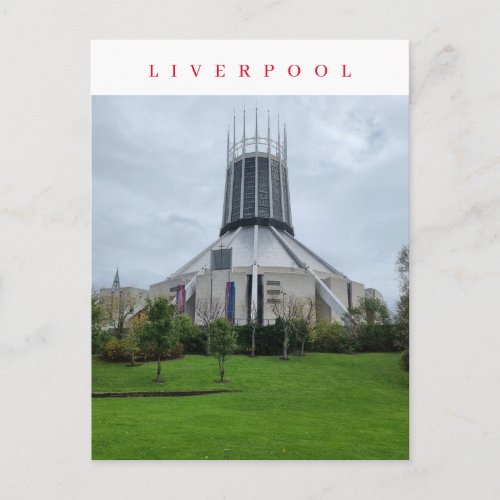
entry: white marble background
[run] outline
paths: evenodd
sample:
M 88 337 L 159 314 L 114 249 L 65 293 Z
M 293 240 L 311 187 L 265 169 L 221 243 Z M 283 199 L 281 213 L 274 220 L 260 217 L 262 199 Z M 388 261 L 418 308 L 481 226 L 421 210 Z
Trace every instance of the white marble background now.
M 497 302 L 500 288 L 500 126 L 499 5 L 497 1 L 325 1 L 274 0 L 232 1 L 55 1 L 1 0 L 0 5 L 0 445 L 0 497 L 7 499 L 173 498 L 402 499 L 440 498 L 500 498 L 500 333 Z M 411 43 L 411 270 L 412 290 L 411 462 L 94 462 L 90 461 L 90 370 L 89 357 L 90 221 L 90 154 L 89 39 L 254 38 L 410 39 Z

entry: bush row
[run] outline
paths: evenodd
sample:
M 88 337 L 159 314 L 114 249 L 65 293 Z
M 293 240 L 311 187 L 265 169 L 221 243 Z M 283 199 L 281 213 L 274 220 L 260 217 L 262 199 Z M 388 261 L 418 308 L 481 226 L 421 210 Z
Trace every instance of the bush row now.
M 320 321 L 308 337 L 304 349 L 309 352 L 340 353 L 367 352 L 386 352 L 395 351 L 394 345 L 395 329 L 394 325 L 359 325 L 353 330 L 338 323 Z M 155 359 L 153 346 L 143 342 L 138 345 L 131 344 L 128 338 L 119 339 L 109 336 L 102 341 L 99 349 L 104 359 L 112 361 L 130 360 L 132 350 L 134 351 L 135 359 L 139 361 Z M 179 341 L 175 348 L 166 350 L 163 354 L 162 359 L 173 359 L 181 357 L 186 353 L 193 354 L 202 354 L 206 353 L 207 334 L 201 327 L 184 328 Z M 274 325 L 257 325 L 255 335 L 256 355 L 281 355 L 283 348 L 282 327 L 279 322 Z M 237 334 L 239 354 L 249 354 L 251 350 L 252 327 L 248 325 L 235 327 Z M 289 347 L 290 352 L 300 350 L 297 333 L 291 332 Z
M 356 352 L 388 352 L 395 351 L 394 344 L 395 331 L 393 325 L 360 325 L 354 331 L 337 323 L 333 323 L 325 321 L 320 321 L 307 339 L 305 347 L 306 351 L 313 352 L 349 353 Z M 281 325 L 278 323 L 274 325 L 256 327 L 255 335 L 256 355 L 279 355 L 283 350 Z M 238 353 L 251 353 L 252 326 L 246 325 L 236 327 L 238 335 Z M 290 351 L 299 350 L 300 346 L 297 335 L 291 333 L 289 347 Z
M 151 343 L 144 342 L 139 345 L 133 343 L 127 338 L 119 339 L 115 337 L 110 337 L 103 345 L 101 351 L 102 358 L 108 361 L 130 361 L 131 357 L 131 351 L 134 350 L 134 356 L 136 361 L 148 361 L 157 359 L 155 354 L 154 347 Z M 173 348 L 165 350 L 162 354 L 161 359 L 176 359 L 184 356 L 184 345 L 178 342 Z

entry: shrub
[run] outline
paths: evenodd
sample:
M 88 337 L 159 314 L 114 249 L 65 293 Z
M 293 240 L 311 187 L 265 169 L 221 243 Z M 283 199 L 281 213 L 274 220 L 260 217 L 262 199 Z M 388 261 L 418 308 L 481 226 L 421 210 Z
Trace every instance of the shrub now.
M 281 330 L 279 324 L 275 325 L 257 325 L 255 333 L 255 342 L 256 346 L 255 353 L 257 355 L 280 355 L 283 350 L 283 343 Z M 251 350 L 251 341 L 252 329 L 250 325 L 245 325 L 241 326 L 234 326 L 237 334 L 237 344 L 238 342 L 237 352 L 241 354 L 250 354 Z
M 131 352 L 134 351 L 135 355 L 135 361 L 148 361 L 157 359 L 154 347 L 151 342 L 143 342 L 138 346 L 130 338 L 119 339 L 115 337 L 111 337 L 104 345 L 102 351 L 102 358 L 108 361 L 130 361 L 131 357 Z M 176 345 L 170 348 L 166 348 L 161 355 L 161 360 L 170 360 L 184 357 L 184 347 L 181 343 L 177 343 Z
M 194 324 L 189 316 L 185 314 L 183 314 L 176 317 L 174 321 L 174 326 L 179 336 L 179 340 L 183 344 L 185 353 L 201 354 L 206 352 L 206 335 L 203 335 L 198 325 Z
M 98 332 L 92 335 L 92 354 L 102 354 L 105 346 L 108 341 L 112 338 L 112 334 L 107 330 L 100 329 Z
M 332 322 L 325 320 L 320 320 L 316 324 L 314 329 L 306 339 L 306 350 L 318 352 L 346 353 L 361 352 L 391 352 L 395 350 L 394 344 L 395 326 L 388 324 L 365 324 L 345 326 L 337 322 Z M 257 325 L 256 332 L 256 355 L 280 355 L 283 350 L 282 325 L 278 322 L 276 324 L 267 326 Z M 249 354 L 251 350 L 251 339 L 252 329 L 250 325 L 234 326 L 238 337 L 238 345 L 237 352 L 241 354 Z M 296 350 L 300 347 L 293 328 L 291 330 L 289 350 Z
M 126 359 L 126 355 L 123 351 L 122 341 L 115 337 L 111 337 L 104 345 L 102 351 L 102 357 L 106 360 L 111 361 L 115 361 L 122 360 Z
M 156 352 L 155 347 L 151 342 L 143 341 L 140 346 L 140 350 L 136 357 L 137 360 L 146 361 L 157 360 L 157 356 Z M 161 360 L 168 360 L 182 358 L 184 355 L 185 351 L 184 347 L 182 343 L 176 343 L 176 345 L 172 347 L 164 349 L 161 354 Z
M 150 361 L 156 359 L 155 348 L 154 343 L 148 340 L 141 339 L 140 344 L 140 351 L 138 355 L 137 354 L 137 359 L 144 361 Z
M 364 352 L 391 352 L 395 350 L 394 343 L 394 326 L 387 324 L 364 324 L 358 326 L 357 341 L 357 350 Z
M 348 333 L 344 327 L 339 323 L 326 321 L 318 321 L 312 335 L 311 344 L 312 351 L 321 352 L 350 353 L 355 351 L 357 346 L 354 338 L 348 335 Z
M 184 347 L 182 343 L 177 343 L 175 346 L 167 350 L 165 354 L 165 358 L 170 360 L 174 359 L 178 359 L 184 357 Z

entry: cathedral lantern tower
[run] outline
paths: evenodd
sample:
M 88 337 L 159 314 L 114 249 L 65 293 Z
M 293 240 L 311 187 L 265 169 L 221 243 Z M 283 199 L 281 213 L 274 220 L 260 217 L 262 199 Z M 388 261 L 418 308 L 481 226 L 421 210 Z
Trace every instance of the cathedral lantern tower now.
M 243 130 L 241 139 L 236 141 L 236 118 L 233 119 L 233 131 L 231 144 L 229 130 L 227 141 L 227 159 L 225 193 L 222 222 L 220 236 L 239 227 L 252 226 L 271 226 L 287 231 L 290 235 L 294 234 L 292 223 L 288 178 L 286 125 L 284 125 L 282 141 L 278 116 L 278 125 L 277 140 L 272 140 L 271 135 L 269 113 L 267 118 L 267 133 L 260 137 L 258 129 L 258 112 L 256 108 L 255 113 L 255 127 L 252 135 L 247 134 L 246 123 L 246 111 L 243 112 Z

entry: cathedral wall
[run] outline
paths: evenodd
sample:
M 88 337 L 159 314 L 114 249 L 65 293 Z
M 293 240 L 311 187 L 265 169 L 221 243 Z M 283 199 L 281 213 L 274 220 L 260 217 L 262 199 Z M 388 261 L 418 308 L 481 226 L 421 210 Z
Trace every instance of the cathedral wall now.
M 347 309 L 349 305 L 348 294 L 347 279 L 340 276 L 330 276 L 328 279 L 322 279 L 329 288 Z
M 321 320 L 330 321 L 332 320 L 332 313 L 330 308 L 329 305 L 324 302 L 318 294 L 316 297 L 316 317 L 317 321 Z
M 191 280 L 194 275 L 194 273 L 191 274 L 173 278 L 154 284 L 150 286 L 150 297 L 155 298 L 160 296 L 164 296 L 171 300 L 176 297 L 177 289 L 177 285 L 185 285 Z
M 292 273 L 266 272 L 263 273 L 263 295 L 264 315 L 263 313 L 264 324 L 275 321 L 275 316 L 272 310 L 273 305 L 271 301 L 278 300 L 283 300 L 282 289 L 289 295 L 299 300 L 309 298 L 315 299 L 315 286 L 314 279 L 312 275 L 297 271 Z
M 353 281 L 351 282 L 352 298 L 352 307 L 357 307 L 359 306 L 359 302 L 360 300 L 365 298 L 365 285 L 362 284 L 364 283 L 358 283 L 357 281 Z
M 377 290 L 373 288 L 366 288 L 365 291 L 366 295 L 377 299 L 381 301 L 385 301 L 384 300 L 382 293 Z
M 244 312 L 242 307 L 246 307 L 246 296 L 247 276 L 247 272 L 230 272 L 227 270 L 213 270 L 197 276 L 196 281 L 196 302 L 199 304 L 205 301 L 209 301 L 211 296 L 213 301 L 219 301 L 225 310 L 226 284 L 229 280 L 235 282 L 235 318 L 246 318 L 246 308 Z M 195 322 L 200 324 L 201 320 L 197 312 L 195 315 Z
M 232 273 L 231 278 L 235 283 L 235 319 L 237 320 L 237 324 L 246 324 L 247 314 L 247 278 L 248 274 L 251 274 L 251 271 L 248 272 Z
M 359 306 L 359 303 L 360 299 L 365 297 L 365 289 L 363 284 L 358 282 L 353 281 L 351 286 L 352 288 L 352 295 L 353 307 L 355 307 Z
M 185 308 L 185 312 L 192 320 L 195 316 L 195 307 L 196 295 L 194 294 L 186 301 Z

